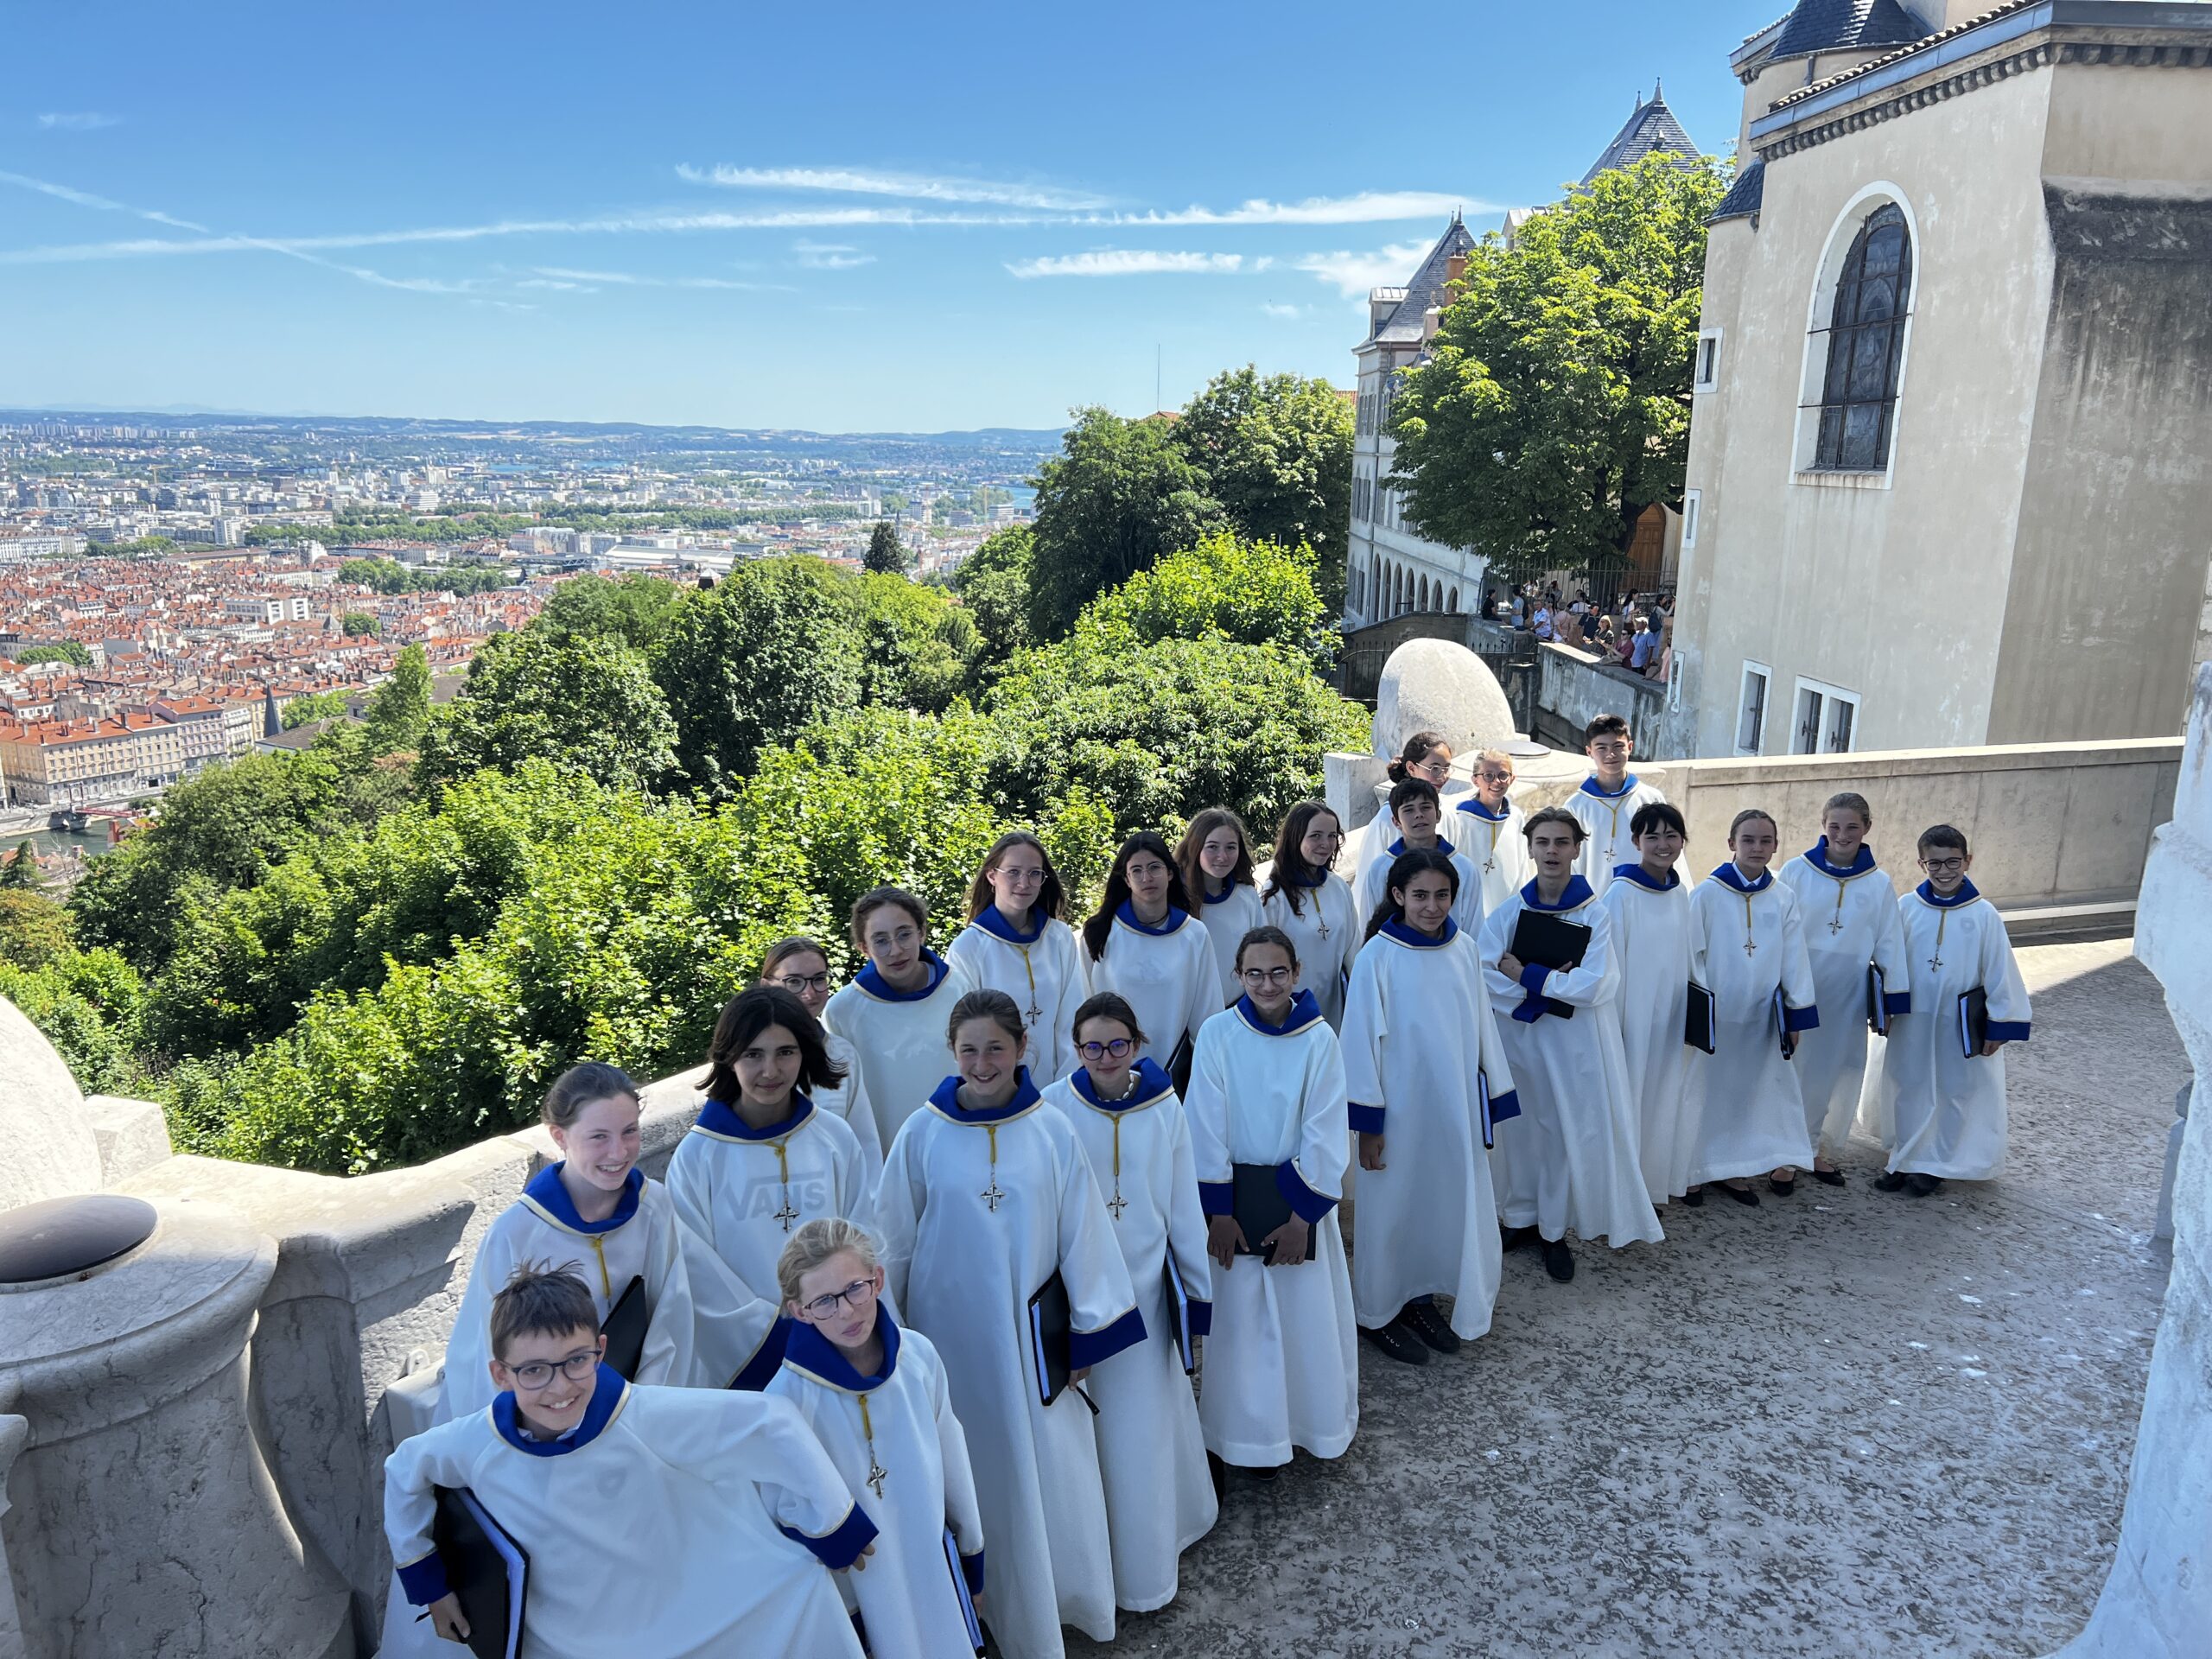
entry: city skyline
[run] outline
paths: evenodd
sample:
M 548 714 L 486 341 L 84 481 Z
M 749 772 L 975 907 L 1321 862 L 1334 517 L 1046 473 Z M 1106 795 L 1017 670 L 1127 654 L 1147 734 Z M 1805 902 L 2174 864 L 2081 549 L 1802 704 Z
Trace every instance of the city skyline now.
M 1713 1 L 1685 16 L 1602 4 L 1566 25 L 1515 14 L 1355 33 L 1317 7 L 1127 11 L 1108 39 L 1088 20 L 970 10 L 959 30 L 891 11 L 855 14 L 852 61 L 825 59 L 810 24 L 663 11 L 618 41 L 578 13 L 534 11 L 526 35 L 507 19 L 396 10 L 367 35 L 249 7 L 190 19 L 130 7 L 97 41 L 66 15 L 22 18 L 0 97 L 0 308 L 37 323 L 14 340 L 0 397 L 15 407 L 726 425 L 838 432 L 1058 427 L 1077 404 L 1145 410 L 1184 401 L 1215 372 L 1244 362 L 1345 382 L 1368 285 L 1403 279 L 1455 210 L 1478 232 L 1580 174 L 1654 82 L 1708 153 L 1728 149 L 1740 92 L 1713 64 L 1709 41 L 1765 22 L 1759 7 Z

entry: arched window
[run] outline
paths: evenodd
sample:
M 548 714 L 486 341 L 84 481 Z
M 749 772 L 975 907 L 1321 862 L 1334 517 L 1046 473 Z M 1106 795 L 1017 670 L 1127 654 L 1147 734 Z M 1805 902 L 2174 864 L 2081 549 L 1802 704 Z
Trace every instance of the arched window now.
M 1885 202 L 1868 216 L 1855 233 L 1838 276 L 1829 321 L 1825 372 L 1821 382 L 1814 462 L 1815 470 L 1879 472 L 1888 467 L 1912 277 L 1911 241 L 1905 217 L 1896 204 Z
M 1424 575 L 1420 578 L 1418 590 L 1418 608 L 1425 613 L 1430 607 L 1428 584 L 1427 578 Z
M 1454 586 L 1450 591 L 1447 609 L 1450 613 L 1457 613 L 1459 609 L 1458 590 Z
M 1405 608 L 1405 573 L 1403 568 L 1393 565 L 1393 594 L 1392 612 L 1394 615 L 1402 613 Z

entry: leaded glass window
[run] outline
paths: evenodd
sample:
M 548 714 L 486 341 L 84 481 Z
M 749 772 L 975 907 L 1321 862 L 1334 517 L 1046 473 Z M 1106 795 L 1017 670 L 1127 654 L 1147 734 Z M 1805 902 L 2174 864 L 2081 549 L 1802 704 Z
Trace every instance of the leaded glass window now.
M 1853 240 L 1837 284 L 1831 318 L 1815 461 L 1816 470 L 1879 471 L 1887 466 L 1894 426 L 1902 350 L 1911 286 L 1911 249 L 1904 216 L 1896 205 L 1885 205 L 1868 217 Z

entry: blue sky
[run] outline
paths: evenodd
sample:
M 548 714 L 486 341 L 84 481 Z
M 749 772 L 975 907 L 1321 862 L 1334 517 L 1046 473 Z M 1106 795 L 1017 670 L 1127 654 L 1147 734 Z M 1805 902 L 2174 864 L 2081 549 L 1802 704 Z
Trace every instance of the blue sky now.
M 1373 9 L 1219 0 L 1046 6 L 416 4 L 0 6 L 0 403 L 677 423 L 857 430 L 1058 425 L 1073 404 L 1148 409 L 1159 349 L 1165 401 L 1180 403 L 1217 369 L 1247 362 L 1349 381 L 1369 283 L 1402 280 L 1459 202 L 1478 231 L 1580 174 L 1657 76 L 1688 131 L 1715 155 L 1732 143 L 1741 101 L 1726 54 L 1782 7 L 1777 0 Z

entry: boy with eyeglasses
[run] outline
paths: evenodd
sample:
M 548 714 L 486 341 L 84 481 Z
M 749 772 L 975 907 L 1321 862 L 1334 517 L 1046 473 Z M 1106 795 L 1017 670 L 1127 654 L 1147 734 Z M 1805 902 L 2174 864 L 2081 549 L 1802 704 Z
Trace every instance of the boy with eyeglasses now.
M 1918 861 L 1927 880 L 1897 900 L 1910 972 L 1910 1011 L 1893 1015 L 1882 1058 L 1877 1099 L 1880 1122 L 1894 1132 L 1887 1171 L 1873 1183 L 1880 1190 L 1926 1197 L 1950 1179 L 1987 1179 L 2001 1167 L 2006 1142 L 2006 1073 L 2001 1047 L 2031 1035 L 2031 1004 L 2001 918 L 1968 879 L 1972 859 L 1965 834 L 1951 825 L 1939 823 L 1918 837 Z M 1965 1001 L 1979 991 L 1986 999 L 1986 1021 L 1972 1020 L 1978 1009 Z
M 581 1659 L 618 1652 L 694 1659 L 745 1651 L 859 1656 L 861 1649 L 827 1570 L 860 1567 L 876 1533 L 796 1408 L 758 1394 L 629 1384 L 600 1362 L 603 1347 L 588 1287 L 571 1269 L 523 1264 L 493 1302 L 490 1370 L 500 1393 L 487 1410 L 443 1424 L 402 1443 L 386 1461 L 385 1528 L 403 1589 L 442 1639 L 466 1641 L 470 1627 L 432 1541 L 439 1488 L 467 1489 L 529 1558 L 521 1659 Z
M 1478 880 L 1479 912 L 1485 915 L 1526 883 L 1529 871 L 1522 827 L 1525 814 L 1509 797 L 1516 773 L 1513 757 L 1496 749 L 1480 751 L 1472 762 L 1473 793 L 1458 802 L 1452 815 L 1451 836 L 1471 863 Z
M 1567 800 L 1566 808 L 1581 823 L 1586 837 L 1578 855 L 1575 872 L 1588 883 L 1593 894 L 1602 895 L 1618 865 L 1637 859 L 1631 827 L 1637 811 L 1644 805 L 1665 803 L 1663 792 L 1627 770 L 1634 748 L 1630 722 L 1623 715 L 1610 714 L 1595 716 L 1586 728 L 1586 749 L 1594 771 Z

